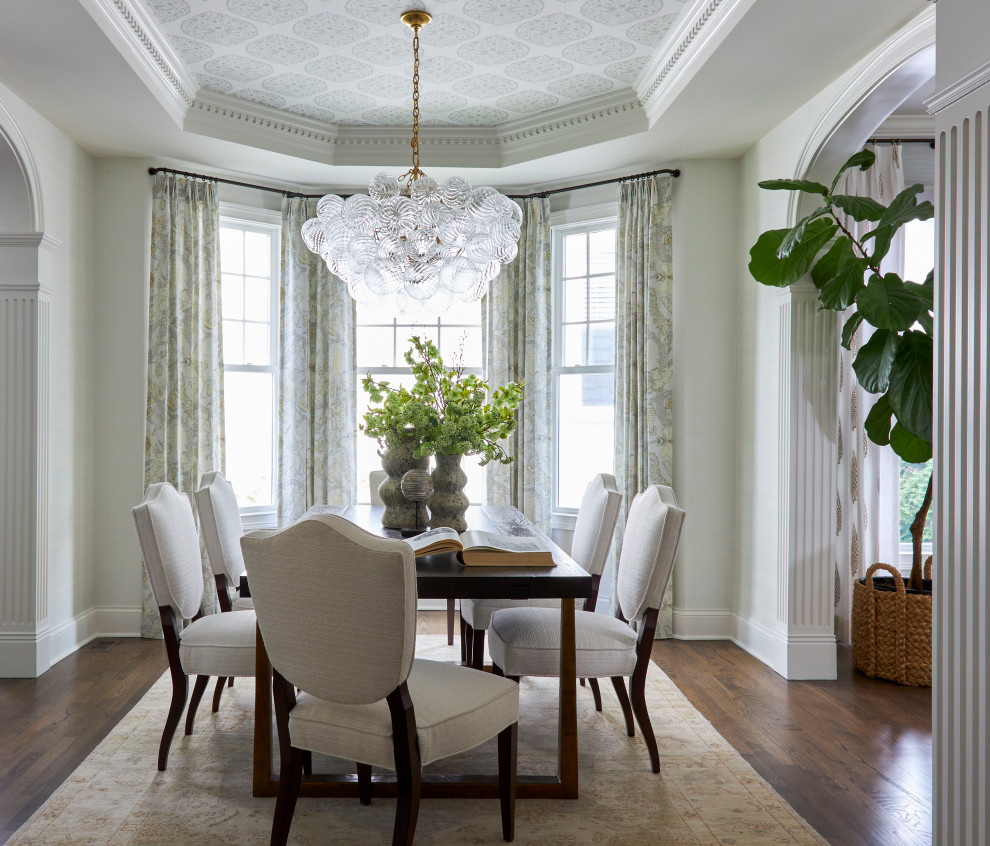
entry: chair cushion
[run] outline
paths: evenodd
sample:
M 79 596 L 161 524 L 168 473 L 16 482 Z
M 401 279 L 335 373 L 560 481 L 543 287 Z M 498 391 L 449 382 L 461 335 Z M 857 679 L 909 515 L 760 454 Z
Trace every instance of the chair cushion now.
M 255 673 L 256 618 L 255 612 L 246 610 L 238 613 L 220 613 L 205 616 L 189 624 L 180 634 L 180 661 L 183 669 L 187 674 L 235 677 L 253 677 Z
M 465 621 L 475 630 L 484 630 L 490 626 L 492 615 L 498 610 L 506 608 L 529 607 L 560 608 L 560 599 L 551 598 L 547 599 L 514 600 L 510 599 L 462 599 L 460 603 L 460 612 Z
M 491 738 L 518 720 L 518 685 L 511 681 L 454 664 L 415 659 L 407 682 L 415 713 L 421 761 L 423 765 L 473 748 Z M 394 770 L 391 718 L 386 700 L 367 705 L 336 704 L 302 693 L 290 714 L 289 729 L 292 746 Z
M 552 610 L 539 608 L 514 608 L 499 610 L 493 617 L 489 632 L 489 650 L 493 663 L 511 676 L 559 676 L 560 614 Z M 576 664 L 578 677 L 593 678 L 631 675 L 636 665 L 636 634 L 630 626 L 606 614 L 578 611 L 575 616 Z

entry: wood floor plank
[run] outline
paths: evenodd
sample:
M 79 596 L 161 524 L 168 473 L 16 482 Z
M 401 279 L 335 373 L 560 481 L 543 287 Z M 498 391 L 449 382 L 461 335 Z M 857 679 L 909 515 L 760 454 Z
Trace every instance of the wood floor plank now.
M 853 671 L 849 651 L 840 649 L 839 678 L 833 682 L 789 682 L 730 642 L 660 641 L 654 646 L 653 657 L 690 701 L 743 756 L 832 846 L 927 846 L 931 841 L 931 690 L 905 687 L 863 677 Z M 104 652 L 83 648 L 35 680 L 0 680 L 0 840 L 1 844 L 45 801 L 167 668 L 162 642 L 123 638 Z M 446 634 L 446 613 L 420 612 L 417 629 L 422 634 Z M 606 695 L 605 709 L 618 709 L 618 704 Z
M 652 656 L 688 699 L 770 784 L 834 846 L 890 846 L 894 844 L 925 846 L 931 842 L 931 694 L 928 688 L 907 688 L 888 682 L 869 679 L 853 670 L 849 648 L 840 648 L 838 680 L 817 682 L 789 682 L 730 642 L 694 641 L 663 641 L 656 644 Z

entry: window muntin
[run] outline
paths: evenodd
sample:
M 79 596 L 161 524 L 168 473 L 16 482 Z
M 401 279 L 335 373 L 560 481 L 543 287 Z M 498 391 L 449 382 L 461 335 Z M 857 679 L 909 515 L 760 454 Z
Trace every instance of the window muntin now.
M 462 361 L 465 372 L 481 374 L 483 362 L 481 331 L 481 303 L 454 302 L 441 316 L 414 320 L 395 311 L 377 306 L 357 305 L 357 365 L 358 395 L 356 424 L 360 425 L 368 405 L 368 397 L 360 383 L 368 373 L 377 381 L 386 380 L 392 385 L 410 387 L 413 381 L 410 368 L 403 358 L 410 346 L 408 338 L 416 335 L 436 342 L 447 367 Z M 376 441 L 359 432 L 357 442 L 358 503 L 370 502 L 369 473 L 382 468 Z M 460 465 L 469 478 L 464 491 L 473 505 L 484 502 L 484 473 L 477 456 L 464 456 Z
M 615 284 L 615 221 L 599 221 L 594 223 L 554 228 L 555 329 L 554 334 L 554 406 L 555 412 L 554 465 L 554 508 L 577 509 L 588 481 L 596 474 L 613 471 L 614 419 Z
M 220 254 L 223 336 L 226 476 L 235 491 L 242 513 L 268 511 L 275 506 L 278 318 L 279 225 L 221 217 Z

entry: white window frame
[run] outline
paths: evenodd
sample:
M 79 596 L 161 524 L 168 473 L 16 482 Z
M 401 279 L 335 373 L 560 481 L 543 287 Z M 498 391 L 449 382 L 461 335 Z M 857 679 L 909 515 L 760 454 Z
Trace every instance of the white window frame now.
M 551 528 L 570 532 L 574 530 L 578 508 L 560 506 L 557 501 L 559 452 L 556 444 L 559 424 L 559 380 L 562 375 L 581 373 L 615 373 L 614 365 L 590 365 L 574 367 L 563 367 L 563 239 L 565 235 L 599 230 L 606 227 L 617 227 L 618 203 L 606 203 L 577 209 L 569 209 L 551 214 L 552 268 L 553 297 L 552 302 L 552 425 L 553 439 Z
M 270 313 L 272 318 L 270 324 L 270 361 L 268 365 L 224 365 L 225 372 L 266 372 L 272 374 L 273 386 L 272 427 L 273 437 L 272 460 L 272 504 L 262 506 L 246 506 L 239 509 L 243 525 L 246 530 L 277 527 L 278 444 L 277 446 L 279 391 L 278 377 L 279 363 L 280 316 L 281 221 L 281 213 L 277 211 L 220 202 L 220 225 L 250 231 L 263 232 L 271 236 L 271 260 Z

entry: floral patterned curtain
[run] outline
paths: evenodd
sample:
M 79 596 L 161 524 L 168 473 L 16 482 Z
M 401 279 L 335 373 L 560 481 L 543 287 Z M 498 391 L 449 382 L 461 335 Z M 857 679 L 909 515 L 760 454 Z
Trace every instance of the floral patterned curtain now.
M 313 504 L 341 505 L 356 502 L 356 306 L 343 281 L 331 274 L 322 259 L 307 248 L 300 235 L 301 225 L 316 214 L 317 200 L 294 197 L 283 198 L 281 237 L 281 310 L 279 376 L 278 448 L 278 516 L 281 526 L 298 518 Z
M 144 486 L 165 481 L 189 495 L 197 488 L 203 472 L 224 469 L 224 423 L 219 251 L 219 209 L 216 183 L 161 173 L 154 178 L 149 311 L 149 343 Z M 161 637 L 160 617 L 147 576 L 143 569 L 142 636 Z M 213 613 L 216 605 L 216 593 L 211 568 L 204 560 L 204 612 Z
M 659 175 L 621 183 L 616 238 L 615 462 L 615 475 L 624 498 L 616 531 L 617 548 L 621 548 L 621 537 L 629 507 L 635 495 L 651 484 L 672 485 L 672 393 L 673 359 L 671 190 L 673 181 L 670 175 Z M 657 637 L 672 637 L 671 587 L 667 588 L 658 622 Z M 612 596 L 615 603 L 616 567 L 612 567 Z
M 880 447 L 867 439 L 864 422 L 878 395 L 869 393 L 860 386 L 852 369 L 852 363 L 861 345 L 867 341 L 874 329 L 863 322 L 853 337 L 850 351 L 839 346 L 837 422 L 837 484 L 835 509 L 836 533 L 834 573 L 835 634 L 840 641 L 851 642 L 852 630 L 851 614 L 853 584 L 874 563 L 879 561 L 897 566 L 899 556 L 898 507 L 899 459 L 890 447 Z M 899 145 L 875 145 L 876 162 L 867 172 L 853 167 L 845 173 L 838 190 L 844 194 L 870 197 L 886 205 L 905 187 Z M 884 272 L 903 273 L 903 232 L 899 230 L 881 267 Z M 858 237 L 864 235 L 871 226 L 847 217 L 843 224 Z M 853 310 L 849 309 L 838 321 L 839 332 Z
M 485 374 L 494 387 L 509 381 L 525 381 L 524 399 L 517 414 L 517 427 L 505 444 L 506 452 L 515 459 L 508 465 L 488 464 L 486 478 L 486 500 L 491 505 L 514 505 L 544 531 L 549 533 L 551 512 L 552 462 L 552 299 L 551 236 L 548 198 L 532 198 L 521 201 L 523 220 L 517 256 L 490 284 L 482 309 Z

